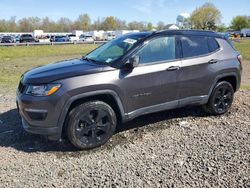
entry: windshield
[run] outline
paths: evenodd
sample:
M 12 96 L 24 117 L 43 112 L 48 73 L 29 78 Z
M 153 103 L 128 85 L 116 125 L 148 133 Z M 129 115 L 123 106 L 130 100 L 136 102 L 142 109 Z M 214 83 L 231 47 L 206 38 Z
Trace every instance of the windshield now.
M 106 64 L 110 64 L 114 62 L 118 59 L 122 57 L 124 55 L 137 44 L 140 40 L 146 36 L 146 34 L 132 34 L 128 35 L 125 35 L 121 37 L 111 41 L 105 44 L 88 54 L 86 57 L 87 58 L 96 62 L 104 63 Z

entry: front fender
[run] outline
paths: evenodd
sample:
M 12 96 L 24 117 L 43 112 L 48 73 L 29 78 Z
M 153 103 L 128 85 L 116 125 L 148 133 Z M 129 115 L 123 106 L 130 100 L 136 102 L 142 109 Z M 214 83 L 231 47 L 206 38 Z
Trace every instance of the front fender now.
M 92 97 L 100 95 L 106 95 L 104 94 L 110 95 L 114 98 L 116 102 L 119 109 L 121 115 L 122 121 L 125 121 L 125 116 L 124 107 L 122 103 L 120 98 L 117 93 L 111 90 L 97 90 L 99 91 L 95 91 L 83 93 L 76 95 L 73 96 L 68 99 L 65 103 L 63 107 L 58 121 L 57 126 L 61 128 L 60 129 L 62 134 L 62 129 L 65 121 L 66 119 L 66 117 L 71 106 L 76 100 L 81 99 L 88 97 Z

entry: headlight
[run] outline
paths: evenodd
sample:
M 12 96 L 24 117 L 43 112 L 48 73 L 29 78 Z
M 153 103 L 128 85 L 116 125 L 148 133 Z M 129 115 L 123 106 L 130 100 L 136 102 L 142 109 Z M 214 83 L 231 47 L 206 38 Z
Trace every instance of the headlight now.
M 26 92 L 26 94 L 36 96 L 49 96 L 53 94 L 57 91 L 58 91 L 61 86 L 61 84 L 48 84 L 44 85 L 29 86 Z

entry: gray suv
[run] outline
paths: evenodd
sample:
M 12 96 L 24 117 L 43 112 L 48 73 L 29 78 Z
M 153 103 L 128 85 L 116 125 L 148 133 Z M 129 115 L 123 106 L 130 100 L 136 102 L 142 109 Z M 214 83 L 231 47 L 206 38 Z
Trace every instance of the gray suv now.
M 177 108 L 189 105 L 201 105 L 208 114 L 218 115 L 226 113 L 232 105 L 234 93 L 240 88 L 242 67 L 240 55 L 228 40 L 218 33 L 207 31 L 183 30 L 133 33 L 122 36 L 103 45 L 88 54 L 81 59 L 68 60 L 36 68 L 26 73 L 22 76 L 17 92 L 17 106 L 22 119 L 22 123 L 25 130 L 32 133 L 45 135 L 52 140 L 59 140 L 64 133 L 75 147 L 82 149 L 89 149 L 100 146 L 107 142 L 114 133 L 119 122 L 125 122 L 141 115 Z

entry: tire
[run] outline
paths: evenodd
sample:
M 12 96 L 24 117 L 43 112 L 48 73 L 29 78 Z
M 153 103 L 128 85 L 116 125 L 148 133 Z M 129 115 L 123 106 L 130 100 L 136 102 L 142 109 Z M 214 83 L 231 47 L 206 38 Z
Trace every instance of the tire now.
M 234 90 L 232 86 L 229 82 L 225 81 L 220 81 L 222 82 L 218 82 L 214 88 L 212 93 L 207 104 L 203 106 L 203 110 L 204 109 L 206 113 L 213 115 L 221 115 L 227 112 L 231 107 L 233 102 L 234 96 Z
M 82 104 L 76 107 L 71 111 L 69 115 L 69 119 L 66 131 L 68 138 L 73 145 L 79 149 L 86 150 L 95 148 L 100 146 L 104 144 L 111 138 L 115 131 L 117 123 L 116 115 L 113 109 L 107 104 L 101 101 L 91 101 Z

